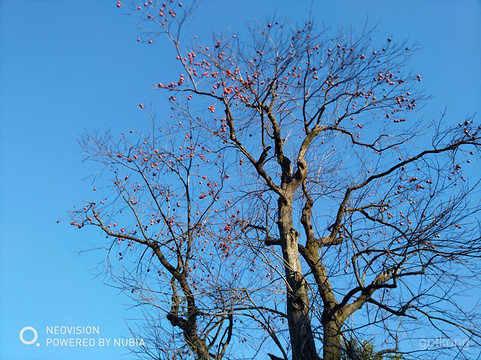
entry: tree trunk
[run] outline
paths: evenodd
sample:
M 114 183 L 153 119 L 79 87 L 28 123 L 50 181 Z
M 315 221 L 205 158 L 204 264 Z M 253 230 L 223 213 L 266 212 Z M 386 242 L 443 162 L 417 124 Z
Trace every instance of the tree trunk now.
M 339 325 L 337 321 L 329 321 L 324 324 L 323 351 L 323 360 L 341 360 L 341 325 Z
M 288 283 L 287 290 L 287 311 L 288 321 L 292 351 L 292 360 L 315 360 L 319 359 L 316 350 L 311 326 L 310 317 L 308 289 L 308 285 L 303 276 L 298 249 L 298 242 L 299 234 L 294 228 L 292 217 L 292 201 L 289 199 L 281 198 L 279 201 L 279 214 L 278 225 L 283 254 L 286 277 Z

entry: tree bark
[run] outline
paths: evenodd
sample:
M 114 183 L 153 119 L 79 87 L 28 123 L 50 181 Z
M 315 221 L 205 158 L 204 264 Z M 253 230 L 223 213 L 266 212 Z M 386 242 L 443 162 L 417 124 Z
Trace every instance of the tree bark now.
M 308 285 L 303 276 L 298 249 L 298 244 L 299 234 L 294 227 L 292 217 L 292 201 L 288 198 L 280 198 L 278 203 L 279 213 L 278 226 L 283 254 L 286 278 L 288 283 L 287 290 L 287 311 L 288 321 L 292 351 L 292 360 L 318 360 L 319 358 L 317 354 L 311 326 L 309 302 Z
M 324 328 L 323 345 L 323 360 L 341 360 L 341 325 L 337 320 L 327 321 L 324 325 L 323 323 Z

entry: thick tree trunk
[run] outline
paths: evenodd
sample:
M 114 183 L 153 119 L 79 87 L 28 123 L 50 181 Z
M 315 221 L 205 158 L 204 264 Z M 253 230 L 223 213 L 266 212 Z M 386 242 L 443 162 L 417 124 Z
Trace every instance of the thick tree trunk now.
M 341 338 L 340 333 L 341 326 L 338 322 L 334 320 L 323 324 L 324 328 L 323 345 L 323 360 L 341 360 Z
M 287 311 L 288 321 L 292 351 L 292 360 L 315 360 L 319 359 L 316 350 L 311 326 L 308 290 L 308 286 L 306 281 L 303 277 L 298 248 L 298 242 L 299 234 L 294 228 L 292 217 L 292 201 L 280 198 L 279 201 L 279 214 L 278 225 L 284 260 L 286 277 L 288 283 L 287 290 Z

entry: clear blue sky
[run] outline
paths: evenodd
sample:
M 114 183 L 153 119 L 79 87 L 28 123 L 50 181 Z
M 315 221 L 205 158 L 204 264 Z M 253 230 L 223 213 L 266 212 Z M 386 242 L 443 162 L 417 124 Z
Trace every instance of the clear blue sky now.
M 83 163 L 76 140 L 87 130 L 124 130 L 141 126 L 145 117 L 138 107 L 139 103 L 161 103 L 161 96 L 150 88 L 153 83 L 170 79 L 172 61 L 164 57 L 165 52 L 159 44 L 148 45 L 135 42 L 139 34 L 134 17 L 125 16 L 125 11 L 115 8 L 116 0 L 0 0 L 0 235 L 0 360 L 77 359 L 131 359 L 131 355 L 123 348 L 81 347 L 58 348 L 45 346 L 45 327 L 59 325 L 90 325 L 99 327 L 101 337 L 116 338 L 129 335 L 125 321 L 139 316 L 135 310 L 128 310 L 129 300 L 90 271 L 104 258 L 102 252 L 88 252 L 79 256 L 77 250 L 88 249 L 103 238 L 92 230 L 75 231 L 66 221 L 56 224 L 57 219 L 66 218 L 66 212 L 90 194 L 90 182 L 83 180 L 93 169 Z M 415 73 L 422 74 L 424 88 L 435 97 L 422 111 L 428 119 L 436 118 L 446 106 L 448 121 L 456 123 L 481 110 L 481 0 L 338 1 L 314 0 L 313 17 L 318 23 L 332 28 L 334 33 L 339 26 L 362 28 L 365 22 L 376 26 L 379 37 L 391 36 L 419 42 L 422 48 L 409 65 Z M 264 20 L 266 15 L 276 12 L 280 17 L 287 16 L 294 22 L 305 18 L 310 1 L 258 0 L 229 1 L 206 0 L 197 14 L 196 32 L 208 41 L 211 31 L 229 29 L 242 32 L 251 19 Z M 40 347 L 23 345 L 19 339 L 19 332 L 26 325 L 38 329 Z M 33 334 L 27 332 L 24 337 L 29 340 Z M 473 296 L 480 297 L 479 289 Z

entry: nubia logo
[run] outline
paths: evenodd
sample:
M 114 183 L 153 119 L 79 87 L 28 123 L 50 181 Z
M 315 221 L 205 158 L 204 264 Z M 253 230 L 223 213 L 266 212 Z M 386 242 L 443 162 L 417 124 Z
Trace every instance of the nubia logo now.
M 26 345 L 30 345 L 34 344 L 37 340 L 38 338 L 38 334 L 37 330 L 33 327 L 29 326 L 25 326 L 27 327 L 22 328 L 19 334 L 20 341 L 24 344 Z M 33 333 L 33 339 L 31 340 L 27 340 L 25 339 L 25 335 L 26 331 L 28 335 L 29 332 Z M 36 346 L 40 346 L 39 342 L 38 344 L 37 342 Z M 27 336 L 27 338 L 30 338 L 30 336 Z

